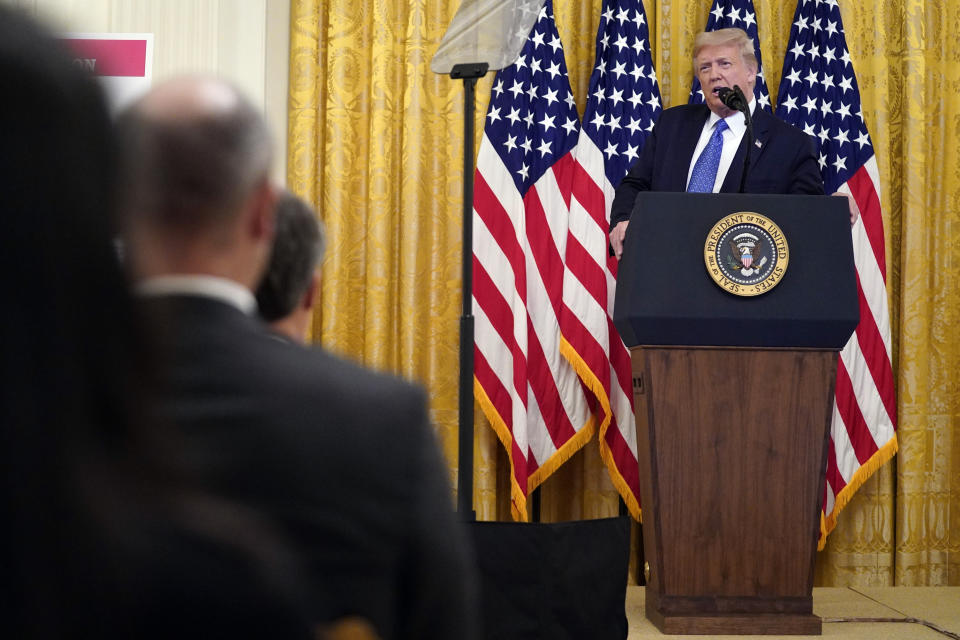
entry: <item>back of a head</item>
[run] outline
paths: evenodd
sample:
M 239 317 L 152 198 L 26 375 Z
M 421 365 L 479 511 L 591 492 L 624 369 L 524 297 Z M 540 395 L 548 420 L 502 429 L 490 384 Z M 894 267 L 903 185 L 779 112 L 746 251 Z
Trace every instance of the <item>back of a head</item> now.
M 114 247 L 115 143 L 105 100 L 96 81 L 73 66 L 70 57 L 44 29 L 15 11 L 0 6 L 0 191 L 2 195 L 3 231 L 0 235 L 0 268 L 5 276 L 5 305 L 0 317 L 0 438 L 0 460 L 5 474 L 0 486 L 0 500 L 5 524 L 0 538 L 4 556 L 0 628 L 16 629 L 18 624 L 47 625 L 55 638 L 55 576 L 68 572 L 66 549 L 82 540 L 83 532 L 77 527 L 75 501 L 86 488 L 78 479 L 95 475 L 93 460 L 113 458 L 132 438 L 130 418 L 140 402 L 136 364 L 143 355 L 132 302 Z
M 697 71 L 696 59 L 701 49 L 707 46 L 716 46 L 731 45 L 737 47 L 744 62 L 755 71 L 758 65 L 755 53 L 753 41 L 744 30 L 737 28 L 725 28 L 712 31 L 701 32 L 696 35 L 694 42 L 692 56 L 695 75 Z
M 132 223 L 144 223 L 155 229 L 192 234 L 229 223 L 237 208 L 268 175 L 271 159 L 270 133 L 261 115 L 235 87 L 221 80 L 201 77 L 183 77 L 161 84 L 119 116 L 117 126 L 121 144 L 121 209 Z
M 4 8 L 0 14 L 0 141 L 0 181 L 5 212 L 0 256 L 6 276 L 23 295 L 69 294 L 87 281 L 78 272 L 62 273 L 65 264 L 95 269 L 105 260 L 104 250 L 114 229 L 115 147 L 103 96 L 94 81 L 73 68 L 66 52 L 35 24 L 13 11 Z
M 0 235 L 0 266 L 8 284 L 4 296 L 11 302 L 0 316 L 0 350 L 3 354 L 3 412 L 14 411 L 24 419 L 39 420 L 43 413 L 98 411 L 96 395 L 85 385 L 96 385 L 90 370 L 107 368 L 129 348 L 120 344 L 129 338 L 131 302 L 115 251 L 115 144 L 105 100 L 95 81 L 72 66 L 70 58 L 50 35 L 25 17 L 0 6 L 0 191 L 3 195 L 3 231 Z M 63 425 L 62 438 L 81 437 Z M 116 382 L 99 375 L 105 385 Z M 58 407 L 49 403 L 56 396 Z
M 291 314 L 303 297 L 322 258 L 325 246 L 325 237 L 322 223 L 317 219 L 312 207 L 292 193 L 284 192 L 279 199 L 276 211 L 275 236 L 268 268 L 256 292 L 256 296 L 261 316 L 268 322 L 281 320 Z

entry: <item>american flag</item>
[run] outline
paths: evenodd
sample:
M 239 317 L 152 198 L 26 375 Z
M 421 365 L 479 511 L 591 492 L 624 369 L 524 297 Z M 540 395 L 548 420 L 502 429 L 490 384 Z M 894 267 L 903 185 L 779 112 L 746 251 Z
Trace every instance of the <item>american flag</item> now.
M 475 173 L 473 254 L 475 335 L 475 397 L 509 454 L 512 469 L 511 496 L 513 518 L 526 520 L 526 496 L 589 439 L 596 429 L 581 382 L 568 361 L 560 354 L 560 328 L 565 253 L 574 162 L 573 153 L 581 130 L 561 44 L 554 20 L 552 0 L 546 1 L 515 63 L 499 71 L 494 80 Z
M 754 93 L 759 107 L 770 113 L 771 109 L 769 93 L 763 74 L 760 44 L 753 0 L 714 0 L 708 19 L 705 31 L 712 31 L 724 28 L 739 28 L 744 30 L 754 43 L 754 51 L 758 64 L 757 78 L 754 89 Z M 704 103 L 704 97 L 698 77 L 694 77 L 689 99 L 690 103 Z
M 820 548 L 836 524 L 838 513 L 873 472 L 892 457 L 897 451 L 895 398 L 891 364 L 890 322 L 886 287 L 885 242 L 879 194 L 879 176 L 874 151 L 863 117 L 859 91 L 844 34 L 837 0 L 799 0 L 784 63 L 776 115 L 798 127 L 816 139 L 819 162 L 827 193 L 842 192 L 853 195 L 861 214 L 852 231 L 860 307 L 860 322 L 854 335 L 840 353 L 822 515 Z
M 576 154 L 567 246 L 561 327 L 564 338 L 562 349 L 594 397 L 600 424 L 599 447 L 612 479 L 632 515 L 639 519 L 640 511 L 636 433 L 632 402 L 632 379 L 630 357 L 612 322 L 617 261 L 608 254 L 609 215 L 615 189 L 637 158 L 662 108 L 651 52 L 645 12 L 640 0 L 604 0 L 596 43 L 595 67 L 590 80 L 588 102 Z

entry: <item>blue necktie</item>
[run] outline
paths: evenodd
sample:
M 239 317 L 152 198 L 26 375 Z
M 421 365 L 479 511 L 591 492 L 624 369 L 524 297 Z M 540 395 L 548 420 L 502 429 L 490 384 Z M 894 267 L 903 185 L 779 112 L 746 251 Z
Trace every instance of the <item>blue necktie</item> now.
M 723 131 L 729 127 L 724 119 L 719 119 L 716 124 L 713 133 L 694 166 L 687 191 L 706 193 L 713 192 L 723 145 Z

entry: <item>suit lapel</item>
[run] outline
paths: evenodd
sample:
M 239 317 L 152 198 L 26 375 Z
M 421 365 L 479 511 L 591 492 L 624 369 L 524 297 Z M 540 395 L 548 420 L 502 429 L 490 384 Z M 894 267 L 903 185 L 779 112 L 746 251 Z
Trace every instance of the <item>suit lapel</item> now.
M 669 156 L 677 159 L 677 165 L 674 169 L 665 173 L 671 184 L 664 190 L 671 191 L 685 191 L 691 162 L 705 122 L 709 116 L 709 109 L 704 105 L 694 105 L 697 107 L 690 110 L 690 116 L 682 124 L 674 140 L 677 147 L 677 152 Z
M 751 173 L 766 149 L 769 135 L 769 118 L 774 117 L 761 110 L 758 104 L 753 115 L 754 140 L 751 144 L 749 172 Z M 747 136 L 745 132 L 743 137 L 721 187 L 720 193 L 738 193 L 743 169 L 744 158 L 746 151 Z

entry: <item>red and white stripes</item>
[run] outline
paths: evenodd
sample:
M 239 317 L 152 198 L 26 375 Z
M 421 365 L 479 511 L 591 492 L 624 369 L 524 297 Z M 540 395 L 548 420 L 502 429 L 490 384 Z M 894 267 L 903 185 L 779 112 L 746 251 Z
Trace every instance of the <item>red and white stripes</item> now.
M 560 320 L 563 337 L 562 352 L 575 368 L 594 397 L 599 423 L 599 440 L 600 450 L 614 483 L 634 517 L 639 519 L 640 515 L 636 436 L 632 397 L 632 377 L 630 357 L 611 320 L 616 282 L 616 260 L 609 256 L 608 245 L 609 212 L 615 190 L 606 177 L 602 153 L 587 133 L 582 132 L 576 150 L 576 159 L 566 252 L 566 275 L 563 288 L 565 308 Z
M 474 234 L 475 396 L 510 455 L 513 473 L 512 508 L 516 519 L 526 519 L 525 497 L 590 438 L 595 429 L 577 373 L 560 355 L 559 317 L 562 313 L 563 258 L 567 235 L 567 221 L 573 160 L 570 153 L 561 157 L 527 192 L 522 199 L 501 159 L 485 136 L 478 157 L 474 203 Z
M 852 230 L 860 309 L 860 321 L 854 334 L 841 352 L 838 367 L 824 497 L 820 547 L 824 546 L 826 537 L 836 525 L 837 514 L 849 501 L 853 494 L 873 472 L 892 457 L 897 450 L 895 397 L 891 363 L 891 336 L 886 281 L 884 233 L 878 188 L 879 180 L 875 156 L 871 157 L 839 190 L 851 194 L 857 203 L 861 215 Z

